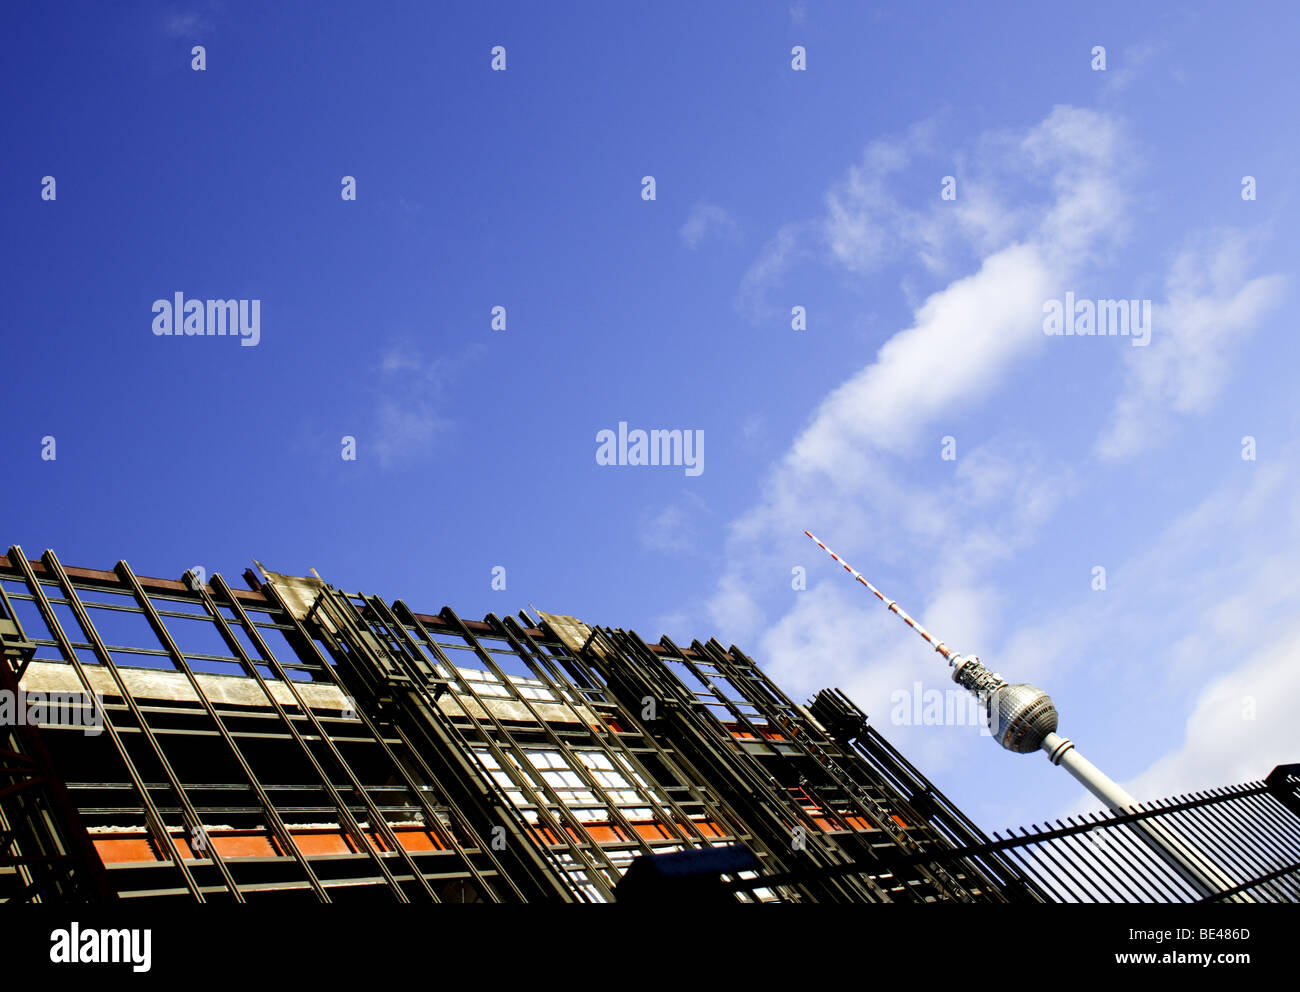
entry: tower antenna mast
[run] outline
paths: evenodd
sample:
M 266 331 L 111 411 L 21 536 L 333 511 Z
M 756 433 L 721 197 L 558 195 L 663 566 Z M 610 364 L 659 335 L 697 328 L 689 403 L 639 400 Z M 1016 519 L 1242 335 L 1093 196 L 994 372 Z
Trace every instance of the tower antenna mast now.
M 1062 766 L 1106 806 L 1118 812 L 1131 812 L 1140 805 L 1136 799 L 1083 756 L 1069 739 L 1058 735 L 1058 711 L 1047 692 L 1026 683 L 1008 684 L 999 674 L 989 671 L 975 655 L 961 655 L 934 638 L 928 631 L 808 530 L 803 532 L 946 659 L 954 681 L 975 695 L 985 707 L 992 735 L 1003 748 L 1018 753 L 1045 752 L 1052 764 Z M 1205 897 L 1233 887 L 1234 883 L 1187 843 L 1160 824 L 1150 820 L 1136 820 L 1130 826 L 1181 876 Z

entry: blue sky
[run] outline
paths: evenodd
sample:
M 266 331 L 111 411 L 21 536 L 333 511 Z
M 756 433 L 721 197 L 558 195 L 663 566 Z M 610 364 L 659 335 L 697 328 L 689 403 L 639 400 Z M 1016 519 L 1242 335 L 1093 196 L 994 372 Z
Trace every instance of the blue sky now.
M 0 447 L 13 480 L 1 496 L 8 543 L 95 568 L 126 558 L 138 573 L 174 577 L 195 564 L 236 579 L 250 560 L 469 617 L 536 606 L 641 633 L 739 643 L 797 697 L 841 684 L 944 790 L 990 828 L 1073 808 L 1081 790 L 1040 758 L 1006 755 L 968 726 L 894 726 L 891 697 L 950 686 L 935 655 L 801 536 L 808 527 L 949 643 L 1055 695 L 1065 735 L 1141 798 L 1251 778 L 1298 756 L 1288 714 L 1300 695 L 1297 343 L 1294 41 L 1300 16 L 1290 4 L 1226 5 L 871 5 L 868 4 L 10 5 L 3 47 L 5 157 L 0 162 L 7 411 Z M 1067 294 L 1153 301 L 1150 345 L 1119 337 L 1047 337 L 1042 305 Z M 174 295 L 261 300 L 260 340 L 154 336 L 152 303 Z M 704 469 L 597 465 L 596 433 L 618 426 L 704 432 Z M 493 45 L 507 49 L 507 71 L 490 70 Z M 791 307 L 806 307 L 807 330 L 791 329 Z M 356 177 L 356 201 L 340 198 L 342 176 Z M 940 199 L 943 176 L 956 177 L 956 200 Z M 206 69 L 191 70 L 192 46 L 205 46 Z M 806 71 L 791 69 L 794 45 L 806 47 Z M 506 307 L 507 329 L 490 329 L 494 306 Z

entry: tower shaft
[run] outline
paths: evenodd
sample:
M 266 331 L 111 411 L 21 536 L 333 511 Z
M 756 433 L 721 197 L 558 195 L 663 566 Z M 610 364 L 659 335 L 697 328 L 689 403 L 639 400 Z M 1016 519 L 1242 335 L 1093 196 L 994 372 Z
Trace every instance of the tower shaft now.
M 999 675 L 990 671 L 974 656 L 962 656 L 934 638 L 929 632 L 811 533 L 803 532 L 896 614 L 949 662 L 953 679 L 985 703 L 994 737 L 1004 748 L 1021 754 L 1042 749 L 1054 765 L 1060 765 L 1110 809 L 1120 812 L 1135 812 L 1140 805 L 1136 799 L 1082 755 L 1070 740 L 1056 733 L 1058 716 L 1051 698 L 1039 688 L 1025 684 L 1010 685 Z M 1202 896 L 1211 896 L 1233 887 L 1233 883 L 1207 859 L 1174 832 L 1154 821 L 1142 819 L 1129 823 L 1132 830 Z M 1233 901 L 1255 901 L 1245 896 L 1236 896 Z
M 1132 822 L 1131 827 L 1148 845 L 1159 856 L 1202 896 L 1210 896 L 1233 887 L 1234 883 L 1178 836 L 1161 824 L 1148 820 Z M 1079 752 L 1070 740 L 1053 732 L 1047 735 L 1041 747 L 1053 764 L 1062 766 L 1095 797 L 1117 812 L 1132 812 L 1141 806 L 1135 798 Z M 1255 901 L 1243 895 L 1235 901 Z

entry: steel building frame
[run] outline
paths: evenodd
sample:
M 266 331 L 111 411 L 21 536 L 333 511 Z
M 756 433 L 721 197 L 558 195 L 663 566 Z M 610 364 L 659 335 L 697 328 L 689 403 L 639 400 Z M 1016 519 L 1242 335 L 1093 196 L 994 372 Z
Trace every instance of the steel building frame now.
M 341 591 L 318 578 L 246 571 L 247 591 L 187 573 L 178 581 L 137 576 L 123 560 L 111 572 L 65 567 L 51 550 L 31 562 L 16 545 L 0 562 L 0 690 L 72 690 L 100 715 L 102 734 L 60 726 L 4 728 L 0 786 L 0 899 L 35 901 L 137 900 L 241 903 L 293 899 L 321 902 L 602 902 L 623 898 L 620 882 L 634 860 L 744 850 L 746 867 L 724 870 L 721 881 L 741 901 L 1026 902 L 1083 898 L 1080 891 L 1121 891 L 1124 863 L 1142 854 L 1118 845 L 1103 857 L 1070 847 L 1100 821 L 1007 839 L 987 837 L 883 738 L 842 692 L 825 690 L 807 707 L 794 703 L 740 649 L 711 641 L 646 643 L 630 632 L 548 614 L 467 621 L 450 609 L 419 614 L 402 601 Z M 1260 832 L 1254 849 L 1238 853 L 1241 880 L 1276 898 L 1296 894 L 1276 852 L 1293 852 L 1294 813 L 1253 806 Z M 1211 822 L 1224 831 L 1246 829 L 1221 802 Z M 1252 802 L 1274 794 L 1247 790 L 1232 798 Z M 1272 877 L 1251 882 L 1246 866 Z

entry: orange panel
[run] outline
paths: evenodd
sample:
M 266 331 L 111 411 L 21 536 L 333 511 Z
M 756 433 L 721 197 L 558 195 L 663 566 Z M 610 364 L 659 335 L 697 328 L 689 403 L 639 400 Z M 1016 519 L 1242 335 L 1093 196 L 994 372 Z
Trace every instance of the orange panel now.
M 658 820 L 633 821 L 632 825 L 640 838 L 651 841 L 663 841 L 683 838 L 684 833 L 670 825 Z M 587 833 L 598 843 L 620 843 L 629 839 L 621 828 L 607 821 L 584 823 Z M 542 826 L 532 826 L 529 831 L 536 842 L 543 846 L 554 847 L 565 843 L 554 831 Z M 720 837 L 726 834 L 716 822 L 709 820 L 691 821 L 701 836 L 709 837 Z M 580 839 L 577 831 L 570 827 L 565 827 L 566 832 L 573 841 Z
M 736 724 L 725 724 L 732 737 L 739 739 L 756 739 L 756 735 L 751 731 Z M 784 741 L 788 739 L 781 732 L 767 730 L 760 727 L 759 730 L 764 739 L 775 741 Z
M 611 823 L 590 823 L 584 824 L 586 831 L 596 843 L 617 843 L 627 839 L 621 830 Z M 576 842 L 581 840 L 579 833 L 570 826 L 565 829 Z
M 318 855 L 354 853 L 354 848 L 347 841 L 342 832 L 291 832 L 295 844 L 304 855 Z
M 445 850 L 443 845 L 429 830 L 418 828 L 394 828 L 397 837 L 403 849 L 411 852 Z
M 649 840 L 667 840 L 679 836 L 676 831 L 672 831 L 668 826 L 657 821 L 648 821 L 646 822 L 634 822 L 633 826 L 641 838 Z
M 223 858 L 262 857 L 276 857 L 280 854 L 271 844 L 269 836 L 262 834 L 240 833 L 238 834 L 209 834 L 209 841 L 217 853 Z
M 146 836 L 115 835 L 113 836 L 93 836 L 93 843 L 104 864 L 115 863 L 149 861 L 159 861 L 152 843 Z
M 241 831 L 237 832 L 209 832 L 209 841 L 217 853 L 227 859 L 288 856 L 268 833 Z M 105 864 L 161 861 L 148 834 L 141 832 L 93 836 L 93 843 Z M 306 856 L 333 855 L 356 853 L 355 843 L 340 830 L 291 831 L 295 845 Z M 435 835 L 423 826 L 393 827 L 402 848 L 414 852 L 446 850 L 446 845 Z M 638 837 L 650 841 L 665 841 L 681 838 L 682 832 L 658 819 L 632 822 Z M 621 826 L 608 822 L 595 822 L 583 825 L 592 839 L 601 844 L 623 843 L 630 839 Z M 554 832 L 544 827 L 536 826 L 529 829 L 536 841 L 546 846 L 558 846 L 563 842 Z M 724 832 L 715 821 L 697 820 L 692 824 L 703 837 L 724 837 Z M 173 843 L 183 859 L 196 860 L 196 854 L 184 836 L 173 835 Z M 384 851 L 388 848 L 371 832 L 368 837 L 377 850 Z M 577 830 L 565 827 L 572 840 L 579 840 Z
M 546 846 L 554 846 L 560 843 L 559 839 L 548 828 L 540 826 L 531 826 L 528 831 L 536 841 Z
M 106 835 L 91 835 L 94 845 L 104 863 L 148 862 L 160 860 L 151 839 L 144 831 Z M 214 831 L 209 833 L 209 840 L 214 850 L 223 858 L 278 857 L 287 855 L 268 833 L 247 831 L 231 832 Z M 291 831 L 295 844 L 304 855 L 330 855 L 356 853 L 355 844 L 340 830 Z M 444 850 L 444 846 L 436 836 L 422 826 L 393 827 L 402 848 L 412 852 Z M 184 835 L 174 835 L 171 840 L 184 860 L 197 860 L 196 853 Z M 384 851 L 388 849 L 374 833 L 367 835 L 377 850 Z

